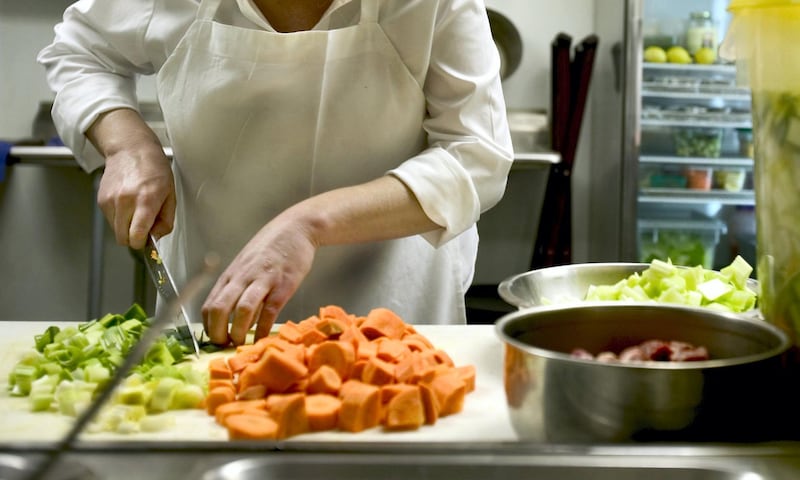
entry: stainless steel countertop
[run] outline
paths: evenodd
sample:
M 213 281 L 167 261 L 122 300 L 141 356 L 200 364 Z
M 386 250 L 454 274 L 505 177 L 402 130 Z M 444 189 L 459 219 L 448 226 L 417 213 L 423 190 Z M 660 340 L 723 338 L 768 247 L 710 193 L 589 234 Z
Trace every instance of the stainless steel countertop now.
M 363 445 L 353 447 L 346 444 L 289 446 L 278 443 L 250 443 L 234 444 L 228 442 L 221 444 L 175 444 L 163 449 L 154 449 L 152 444 L 111 443 L 65 454 L 62 461 L 86 467 L 99 479 L 120 480 L 137 480 L 145 476 L 151 480 L 174 480 L 203 478 L 206 473 L 235 461 L 254 462 L 262 468 L 262 476 L 252 478 L 293 479 L 317 478 L 321 474 L 332 480 L 355 478 L 437 478 L 451 473 L 460 480 L 495 478 L 519 478 L 523 474 L 526 480 L 588 478 L 595 480 L 615 480 L 647 478 L 651 480 L 693 479 L 770 480 L 794 480 L 800 477 L 800 443 L 781 443 L 757 445 L 608 445 L 604 446 L 505 444 L 398 444 L 376 445 L 365 452 Z M 47 452 L 19 445 L 0 452 L 20 456 L 34 462 Z M 232 476 L 230 470 L 227 475 L 207 478 L 250 478 L 241 472 Z

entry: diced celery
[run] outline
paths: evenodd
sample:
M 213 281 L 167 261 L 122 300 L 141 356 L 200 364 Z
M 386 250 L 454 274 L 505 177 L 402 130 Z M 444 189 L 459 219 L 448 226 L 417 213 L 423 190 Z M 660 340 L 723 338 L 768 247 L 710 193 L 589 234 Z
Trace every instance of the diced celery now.
M 135 319 L 141 322 L 145 322 L 147 319 L 147 315 L 143 308 L 139 304 L 134 303 L 123 315 L 124 318 L 131 320 Z
M 123 386 L 115 393 L 115 401 L 121 404 L 128 405 L 145 405 L 149 402 L 151 393 L 149 388 L 144 385 L 137 385 L 135 386 Z
M 11 372 L 11 383 L 14 387 L 12 394 L 19 396 L 24 396 L 29 395 L 33 381 L 38 377 L 39 369 L 34 365 L 17 364 Z
M 618 300 L 673 303 L 695 306 L 705 306 L 714 302 L 719 303 L 726 309 L 738 312 L 755 309 L 758 295 L 747 288 L 747 281 L 753 269 L 742 257 L 738 257 L 721 272 L 706 269 L 699 265 L 690 267 L 675 266 L 669 261 L 652 260 L 649 268 L 639 273 L 635 273 L 610 285 L 590 285 L 585 300 Z M 711 308 L 721 308 L 718 304 Z
M 152 393 L 148 406 L 149 411 L 156 412 L 163 412 L 169 409 L 173 401 L 173 399 L 177 390 L 183 383 L 181 380 L 169 377 L 165 377 L 158 380 L 158 382 Z
M 169 409 L 194 409 L 199 407 L 202 403 L 206 394 L 204 389 L 200 385 L 186 384 L 181 384 L 176 387 Z
M 733 287 L 717 278 L 714 278 L 698 285 L 697 289 L 708 301 L 713 302 L 722 296 L 732 291 Z
M 737 288 L 742 289 L 746 288 L 746 283 L 752 272 L 753 268 L 740 256 L 738 254 L 731 264 L 721 269 L 720 273 L 729 277 L 731 281 Z

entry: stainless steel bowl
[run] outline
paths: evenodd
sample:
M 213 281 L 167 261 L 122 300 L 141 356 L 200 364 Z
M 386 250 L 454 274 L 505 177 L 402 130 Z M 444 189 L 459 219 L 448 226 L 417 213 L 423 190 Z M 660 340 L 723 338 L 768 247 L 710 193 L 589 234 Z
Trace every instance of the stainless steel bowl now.
M 784 402 L 783 387 L 788 384 L 782 362 L 790 343 L 783 332 L 766 322 L 700 308 L 668 305 L 601 302 L 526 308 L 503 316 L 496 322 L 496 332 L 505 345 L 504 382 L 511 421 L 520 437 L 527 440 L 575 442 L 669 440 L 693 441 L 710 440 L 729 441 L 758 439 L 777 422 L 778 403 Z M 696 362 L 645 362 L 625 364 L 576 359 L 569 354 L 575 348 L 583 348 L 595 354 L 605 350 L 619 352 L 624 348 L 652 339 L 684 341 L 707 348 L 712 360 Z
M 587 263 L 558 266 L 534 270 L 512 276 L 499 283 L 498 292 L 501 298 L 511 305 L 520 308 L 524 308 L 550 304 L 582 302 L 585 298 L 590 285 L 612 285 L 632 274 L 642 272 L 651 266 L 647 263 L 623 263 Z M 758 292 L 758 282 L 750 278 L 746 284 L 753 292 Z

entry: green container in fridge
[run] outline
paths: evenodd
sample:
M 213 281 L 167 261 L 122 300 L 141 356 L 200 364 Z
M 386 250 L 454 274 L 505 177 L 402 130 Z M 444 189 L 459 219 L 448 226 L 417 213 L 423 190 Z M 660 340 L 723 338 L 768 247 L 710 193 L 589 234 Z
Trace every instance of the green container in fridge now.
M 800 347 L 800 0 L 731 0 L 728 10 L 734 15 L 720 51 L 722 57 L 736 61 L 738 80 L 751 88 L 754 144 L 754 187 L 756 199 L 757 250 L 757 276 L 761 288 L 759 304 L 765 319 L 785 330 Z

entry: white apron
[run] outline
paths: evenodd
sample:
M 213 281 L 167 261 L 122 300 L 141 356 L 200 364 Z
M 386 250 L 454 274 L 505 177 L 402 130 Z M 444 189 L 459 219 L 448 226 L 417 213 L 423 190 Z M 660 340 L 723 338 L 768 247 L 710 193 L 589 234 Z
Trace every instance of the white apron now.
M 174 271 L 179 286 L 201 265 L 206 252 L 217 252 L 226 266 L 257 231 L 288 206 L 322 192 L 375 179 L 427 147 L 422 123 L 426 106 L 424 93 L 377 22 L 379 0 L 363 0 L 359 24 L 337 30 L 280 33 L 229 26 L 214 19 L 221 0 L 202 0 L 196 20 L 157 75 L 158 96 L 172 143 L 178 205 L 174 232 L 162 240 L 166 260 Z M 477 248 L 477 231 L 474 227 L 436 250 L 419 235 L 380 243 L 320 247 L 308 276 L 279 316 L 278 321 L 300 320 L 318 312 L 320 306 L 334 303 L 359 316 L 376 307 L 389 307 L 410 323 L 465 323 L 464 294 L 472 276 Z M 194 321 L 199 323 L 204 296 L 193 301 L 190 310 Z

